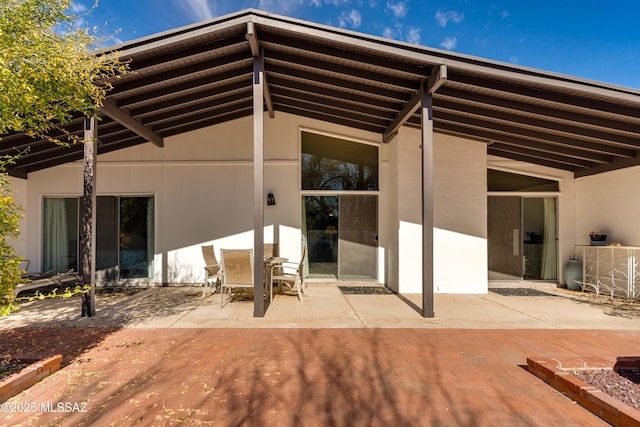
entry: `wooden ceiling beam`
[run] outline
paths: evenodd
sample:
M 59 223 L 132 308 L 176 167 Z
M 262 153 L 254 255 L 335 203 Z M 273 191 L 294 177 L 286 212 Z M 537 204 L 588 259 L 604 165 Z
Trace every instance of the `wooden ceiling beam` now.
M 397 133 L 400 127 L 406 123 L 413 114 L 417 111 L 421 104 L 423 97 L 423 93 L 422 89 L 416 92 L 408 103 L 407 102 L 393 121 L 383 133 L 383 142 L 388 143 Z M 422 84 L 426 85 L 425 90 L 430 94 L 434 93 L 447 81 L 447 68 L 444 64 L 439 67 L 435 68 L 428 80 Z
M 140 122 L 131 117 L 128 113 L 120 109 L 113 100 L 106 99 L 101 109 L 101 113 L 106 115 L 113 119 L 132 131 L 158 147 L 163 147 L 164 142 L 162 137 L 156 133 L 150 128 L 144 125 Z

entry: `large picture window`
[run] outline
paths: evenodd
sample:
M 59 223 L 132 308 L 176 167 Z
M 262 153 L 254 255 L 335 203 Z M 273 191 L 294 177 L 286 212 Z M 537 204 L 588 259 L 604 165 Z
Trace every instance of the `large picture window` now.
M 154 198 L 149 196 L 136 197 L 98 196 L 96 216 L 96 269 L 102 279 L 109 281 L 123 279 L 152 277 L 153 270 L 154 224 Z M 44 271 L 53 270 L 59 272 L 71 269 L 79 270 L 78 244 L 79 236 L 79 198 L 56 198 L 48 197 L 44 199 L 43 226 L 43 267 Z
M 339 191 L 343 190 L 366 191 L 375 191 L 379 190 L 378 181 L 378 147 L 314 133 L 302 132 L 301 141 L 302 148 L 301 159 L 301 172 L 302 190 L 318 190 Z
M 375 280 L 377 261 L 377 213 L 379 182 L 379 155 L 377 146 L 303 131 L 301 137 L 302 234 L 304 244 L 307 248 L 305 263 L 305 276 L 311 277 L 334 278 L 341 280 Z

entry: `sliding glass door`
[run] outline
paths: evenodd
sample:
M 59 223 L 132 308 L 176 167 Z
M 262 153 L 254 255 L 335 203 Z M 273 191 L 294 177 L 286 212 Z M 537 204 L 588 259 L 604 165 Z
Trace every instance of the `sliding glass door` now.
M 550 197 L 489 196 L 488 201 L 488 246 L 489 280 L 557 280 L 557 198 Z
M 96 271 L 98 280 L 112 284 L 121 279 L 144 278 L 152 277 L 153 270 L 154 224 L 154 197 L 137 197 L 99 196 L 97 200 L 96 221 Z M 43 266 L 45 270 L 65 271 L 69 269 L 79 270 L 78 247 L 78 198 L 48 198 L 44 198 L 43 228 Z
M 338 278 L 338 229 L 339 225 L 338 196 L 332 196 L 318 195 L 316 196 L 303 196 L 303 237 L 305 238 L 308 252 L 308 276 L 313 277 Z
M 303 221 L 305 226 L 303 232 L 308 249 L 309 276 L 319 278 L 336 278 L 342 280 L 372 280 L 376 278 L 377 244 L 377 195 L 315 195 L 311 196 L 303 196 Z
M 65 272 L 71 269 L 78 270 L 78 198 L 45 198 L 43 205 L 43 271 Z
M 372 280 L 376 278 L 377 250 L 377 195 L 340 195 L 339 200 L 339 216 L 340 220 L 338 233 L 339 263 L 338 278 L 344 280 Z

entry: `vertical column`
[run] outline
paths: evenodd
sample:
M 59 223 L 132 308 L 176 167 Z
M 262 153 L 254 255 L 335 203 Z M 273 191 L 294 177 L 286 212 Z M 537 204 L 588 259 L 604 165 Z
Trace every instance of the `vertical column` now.
M 96 195 L 95 188 L 96 182 L 97 138 L 97 126 L 96 117 L 85 118 L 84 135 L 84 159 L 83 192 L 80 205 L 80 252 L 83 283 L 90 285 L 90 291 L 82 296 L 82 317 L 93 317 L 95 313 L 95 265 L 96 211 Z
M 265 312 L 264 301 L 264 179 L 264 92 L 263 60 L 262 51 L 260 55 L 253 58 L 253 131 L 254 195 L 254 298 L 254 317 L 263 317 Z
M 422 228 L 423 232 L 422 241 L 423 256 L 422 265 L 422 294 L 423 298 L 422 305 L 422 316 L 431 318 L 434 317 L 434 278 L 433 269 L 434 265 L 433 258 L 433 229 L 434 225 L 433 214 L 433 113 L 432 96 L 423 85 L 421 89 L 422 93 L 421 114 L 422 158 Z

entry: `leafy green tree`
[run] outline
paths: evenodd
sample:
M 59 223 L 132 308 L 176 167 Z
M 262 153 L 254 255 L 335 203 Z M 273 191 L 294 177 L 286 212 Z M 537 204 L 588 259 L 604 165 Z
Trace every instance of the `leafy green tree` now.
M 64 132 L 67 136 L 63 139 L 55 139 L 49 136 L 52 130 L 63 130 L 61 125 L 67 122 L 75 115 L 80 114 L 90 117 L 96 116 L 111 86 L 111 81 L 127 70 L 127 64 L 120 61 L 114 53 L 104 54 L 96 53 L 99 41 L 94 32 L 80 26 L 83 21 L 71 11 L 71 0 L 0 0 L 0 136 L 15 132 L 25 132 L 35 138 L 43 138 L 59 144 L 83 142 L 78 138 Z M 18 236 L 17 222 L 21 211 L 13 202 L 5 174 L 1 175 L 0 182 L 0 286 L 0 305 L 4 304 L 5 310 L 11 304 L 6 300 L 20 279 L 18 267 L 20 259 L 9 244 L 9 240 Z M 0 160 L 0 174 L 4 172 L 6 163 L 9 159 Z
M 22 217 L 21 213 L 22 209 L 17 206 L 11 193 L 8 187 L 8 181 L 5 174 L 0 174 L 0 315 L 6 315 L 17 308 L 14 302 L 14 297 L 13 293 L 15 286 L 21 279 L 21 273 L 19 266 L 23 259 L 16 255 L 10 240 L 19 237 L 19 225 L 18 221 Z M 4 167 L 4 162 L 0 160 L 0 166 Z
M 95 116 L 103 102 L 107 91 L 111 88 L 110 79 L 126 70 L 126 65 L 113 54 L 105 55 L 95 54 L 97 39 L 93 32 L 78 26 L 78 22 L 83 22 L 70 11 L 71 0 L 0 0 L 0 135 L 12 132 L 26 132 L 36 137 L 47 137 L 46 132 L 71 119 L 73 114 L 81 113 L 87 116 Z

